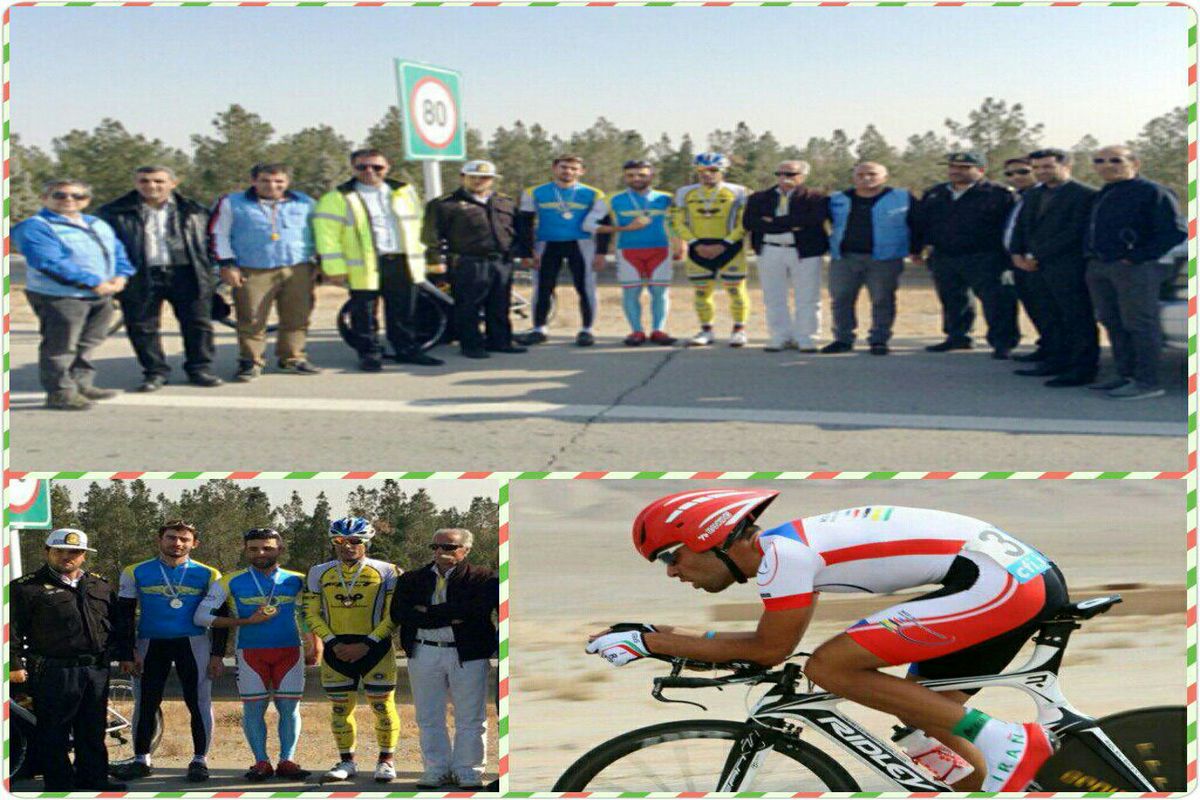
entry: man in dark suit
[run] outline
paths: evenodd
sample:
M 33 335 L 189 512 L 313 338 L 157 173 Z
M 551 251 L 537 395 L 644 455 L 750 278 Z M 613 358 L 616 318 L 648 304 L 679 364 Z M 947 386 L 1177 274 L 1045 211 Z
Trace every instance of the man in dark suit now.
M 425 769 L 416 788 L 431 791 L 452 783 L 465 790 L 482 790 L 486 750 L 486 714 L 491 655 L 498 649 L 497 630 L 491 619 L 500 602 L 497 572 L 465 563 L 473 543 L 473 534 L 466 529 L 450 528 L 436 531 L 431 544 L 435 559 L 421 568 L 406 572 L 398 579 L 390 607 L 391 618 L 399 625 L 402 645 L 409 659 L 408 670 Z M 446 725 L 447 701 L 454 706 L 455 735 L 452 747 Z
M 1010 245 L 1014 267 L 1028 274 L 1039 274 L 1049 295 L 1048 313 L 1052 316 L 1050 340 L 1043 345 L 1047 359 L 1024 374 L 1054 376 L 1045 385 L 1053 387 L 1084 386 L 1095 379 L 1099 355 L 1098 332 L 1085 280 L 1086 264 L 1083 253 L 1083 242 L 1095 189 L 1071 179 L 1071 156 L 1061 149 L 1043 149 L 1029 154 L 1038 184 L 1026 192 Z

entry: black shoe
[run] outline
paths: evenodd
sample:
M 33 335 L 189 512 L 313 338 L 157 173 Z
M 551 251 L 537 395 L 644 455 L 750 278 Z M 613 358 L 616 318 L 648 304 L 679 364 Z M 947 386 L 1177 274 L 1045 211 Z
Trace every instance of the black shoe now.
M 367 356 L 361 356 L 359 360 L 359 370 L 366 372 L 380 372 L 383 368 L 383 360 L 378 356 L 372 354 Z
M 238 370 L 233 377 L 234 382 L 247 383 L 257 379 L 262 375 L 262 367 L 252 362 L 239 362 Z
M 994 360 L 1009 360 L 1011 350 L 1007 348 L 998 348 L 993 350 L 991 357 Z
M 1012 357 L 1012 360 L 1017 362 L 1026 363 L 1040 362 L 1045 361 L 1047 357 L 1044 351 L 1040 350 L 1036 350 L 1026 354 L 1017 355 Z
M 823 354 L 836 354 L 849 352 L 853 350 L 853 344 L 846 342 L 834 341 L 821 348 L 819 352 Z
M 513 337 L 520 345 L 530 346 L 544 343 L 548 341 L 546 334 L 536 330 L 535 330 Z
M 395 357 L 397 362 L 421 366 L 439 366 L 444 364 L 443 360 L 431 356 L 421 351 L 414 351 L 409 353 L 399 354 Z
M 189 375 L 189 383 L 200 387 L 209 388 L 214 388 L 223 385 L 224 381 L 217 376 L 209 372 L 197 372 Z
M 135 391 L 142 393 L 150 393 L 158 391 L 164 387 L 168 382 L 166 376 L 154 375 L 144 379 Z
M 946 339 L 943 342 L 925 347 L 925 351 L 930 352 L 945 352 L 953 350 L 967 350 L 972 349 L 973 345 L 970 339 Z
M 1089 389 L 1097 391 L 1111 391 L 1122 387 L 1131 382 L 1132 379 L 1123 377 L 1117 377 L 1110 380 L 1098 383 L 1088 385 Z
M 486 359 L 490 358 L 490 354 L 485 349 L 462 349 L 461 354 L 465 357 L 471 359 Z
M 1074 375 L 1067 373 L 1054 378 L 1044 383 L 1045 386 L 1053 388 L 1087 386 L 1094 381 L 1094 375 Z
M 575 338 L 575 346 L 586 347 L 594 345 L 595 341 L 594 335 L 589 331 L 580 331 Z
M 1060 375 L 1066 370 L 1061 367 L 1053 367 L 1043 363 L 1036 367 L 1019 369 L 1015 370 L 1013 374 L 1024 376 L 1042 377 Z
M 278 370 L 283 373 L 308 376 L 321 374 L 323 370 L 316 366 L 305 360 L 300 360 L 289 362 L 278 362 Z
M 128 780 L 147 777 L 153 774 L 153 769 L 151 766 L 138 761 L 131 762 L 114 766 L 109 769 L 109 773 L 113 776 L 121 780 Z
M 209 770 L 206 764 L 201 762 L 194 761 L 188 765 L 186 779 L 190 782 L 206 782 L 209 778 Z
M 489 352 L 516 354 L 528 352 L 528 348 L 511 344 L 506 346 L 494 347 L 489 346 L 485 349 Z
M 876 343 L 870 345 L 870 355 L 886 355 L 890 353 L 890 347 L 885 343 Z

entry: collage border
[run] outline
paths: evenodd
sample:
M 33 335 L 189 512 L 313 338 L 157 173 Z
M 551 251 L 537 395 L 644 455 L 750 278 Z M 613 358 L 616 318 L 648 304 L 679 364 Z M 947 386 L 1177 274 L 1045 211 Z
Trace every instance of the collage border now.
M 1108 2 L 999 0 L 932 0 L 913 2 L 906 0 L 750 0 L 495 0 L 409 0 L 405 2 L 338 0 L 152 0 L 50 0 L 11 3 L 0 17 L 0 101 L 3 219 L 0 223 L 3 244 L 0 301 L 0 386 L 2 390 L 0 460 L 5 488 L 11 478 L 85 479 L 258 480 L 366 479 L 427 480 L 498 480 L 500 585 L 499 715 L 498 752 L 502 791 L 509 783 L 508 561 L 511 482 L 529 480 L 1089 480 L 1186 480 L 1186 625 L 1188 786 L 1194 791 L 1197 779 L 1197 327 L 1197 15 L 1192 3 L 1118 0 Z M 1188 95 L 1188 364 L 1187 471 L 1019 472 L 1015 471 L 947 472 L 698 472 L 694 471 L 586 472 L 283 472 L 252 471 L 214 472 L 18 472 L 10 470 L 10 251 L 10 8 L 32 6 L 61 7 L 492 7 L 863 7 L 1098 7 L 1121 8 L 1141 6 L 1190 8 L 1194 16 L 1187 33 Z M 446 797 L 473 797 L 472 792 L 177 792 L 71 793 L 70 797 L 147 798 Z M 6 687 L 9 671 L 8 583 L 12 574 L 7 531 L 7 503 L 3 503 L 2 594 L 2 667 Z M 540 796 L 646 798 L 699 797 L 705 794 L 626 792 L 615 794 L 529 792 L 506 791 L 502 796 L 516 798 Z M 998 793 L 943 793 L 862 792 L 851 794 L 797 793 L 791 797 L 993 797 Z M 1024 794 L 1028 797 L 1170 797 L 1170 793 L 1045 792 Z M 7 758 L 10 701 L 5 690 L 3 701 L 3 756 Z M 43 792 L 22 797 L 63 798 L 68 794 Z M 732 797 L 760 798 L 764 793 L 741 792 Z

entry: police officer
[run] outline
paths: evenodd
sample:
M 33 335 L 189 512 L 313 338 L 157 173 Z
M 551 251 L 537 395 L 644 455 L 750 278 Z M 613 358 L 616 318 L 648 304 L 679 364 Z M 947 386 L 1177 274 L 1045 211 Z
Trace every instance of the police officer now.
M 1019 339 L 1016 295 L 1011 279 L 1009 258 L 1003 244 L 1004 229 L 1016 199 L 1012 189 L 985 179 L 986 162 L 981 154 L 970 152 L 954 152 L 947 156 L 948 181 L 930 188 L 910 210 L 911 239 L 910 246 L 914 263 L 922 265 L 925 248 L 933 247 L 929 263 L 943 313 L 944 341 L 926 348 L 930 352 L 970 349 L 972 345 L 970 334 L 975 315 L 972 293 L 981 301 L 988 328 L 987 340 L 993 349 L 993 358 L 1006 360 Z
M 97 552 L 88 546 L 88 535 L 77 529 L 65 528 L 52 531 L 46 541 L 46 563 L 40 570 L 14 580 L 11 591 L 12 613 L 11 682 L 20 684 L 29 680 L 31 660 L 35 660 L 34 712 L 38 720 L 33 746 L 40 759 L 46 791 L 124 791 L 127 785 L 109 782 L 105 735 L 109 689 L 109 666 L 110 612 L 116 599 L 113 587 L 100 575 L 82 570 L 86 552 Z M 75 756 L 74 765 L 68 756 L 72 737 Z
M 509 314 L 512 274 L 511 252 L 515 241 L 516 205 L 514 199 L 493 190 L 498 176 L 495 165 L 490 161 L 474 160 L 466 163 L 461 170 L 462 185 L 456 192 L 429 201 L 424 216 L 422 239 L 427 248 L 426 259 L 427 264 L 449 263 L 452 293 L 455 301 L 454 321 L 464 357 L 477 359 L 488 358 L 489 352 L 524 353 L 526 348 L 514 345 Z M 479 330 L 481 310 L 484 316 L 486 337 Z

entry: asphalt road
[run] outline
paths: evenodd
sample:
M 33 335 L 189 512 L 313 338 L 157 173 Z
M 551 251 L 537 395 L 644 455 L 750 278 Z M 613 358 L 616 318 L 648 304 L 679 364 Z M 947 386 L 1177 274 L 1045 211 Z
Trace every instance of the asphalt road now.
M 360 374 L 354 356 L 318 312 L 309 357 L 328 371 L 314 378 L 268 374 L 255 383 L 208 390 L 173 384 L 153 395 L 127 393 L 88 413 L 47 412 L 37 378 L 35 321 L 16 307 L 24 300 L 16 294 L 11 335 L 11 468 L 18 470 L 504 470 L 1153 470 L 1186 470 L 1186 371 L 1183 353 L 1169 352 L 1164 364 L 1167 397 L 1132 403 L 1117 403 L 1083 389 L 1049 390 L 1011 372 L 1016 364 L 993 361 L 985 350 L 929 355 L 922 348 L 941 337 L 897 335 L 892 356 L 765 353 L 759 344 L 737 351 L 721 344 L 708 349 L 622 347 L 619 313 L 604 311 L 596 348 L 572 347 L 565 333 L 530 353 L 474 362 L 443 346 L 446 365 L 435 369 L 390 365 L 383 374 Z M 97 362 L 104 386 L 133 388 L 141 378 L 127 341 L 120 333 L 101 346 Z M 230 373 L 237 355 L 234 333 L 219 329 L 217 363 L 222 374 Z M 174 364 L 179 365 L 180 340 L 174 330 L 164 336 Z

